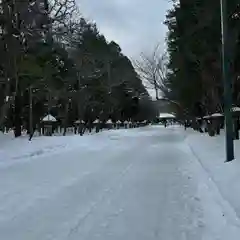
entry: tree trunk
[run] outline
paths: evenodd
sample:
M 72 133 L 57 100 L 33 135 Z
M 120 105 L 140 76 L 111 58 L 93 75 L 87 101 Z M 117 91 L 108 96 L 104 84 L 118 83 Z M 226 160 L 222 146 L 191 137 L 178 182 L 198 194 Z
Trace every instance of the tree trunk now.
M 29 136 L 29 141 L 31 141 L 36 129 L 36 127 L 33 127 L 33 128 Z
M 17 137 L 21 136 L 21 124 L 22 126 L 21 117 L 21 96 L 17 96 L 15 97 L 14 106 L 14 124 L 13 122 L 14 127 L 14 131 L 15 137 Z
M 67 102 L 65 106 L 65 110 L 64 123 L 64 129 L 63 136 L 66 136 L 67 126 L 68 120 L 68 116 L 69 102 Z
M 5 118 L 10 107 L 13 102 L 14 98 L 15 100 L 15 95 L 10 97 L 10 81 L 8 81 L 7 76 L 5 81 L 7 82 L 5 90 L 4 99 L 5 97 L 3 105 L 1 106 L 0 113 L 0 126 L 2 126 L 5 120 Z M 8 99 L 5 98 L 9 97 L 8 98 Z

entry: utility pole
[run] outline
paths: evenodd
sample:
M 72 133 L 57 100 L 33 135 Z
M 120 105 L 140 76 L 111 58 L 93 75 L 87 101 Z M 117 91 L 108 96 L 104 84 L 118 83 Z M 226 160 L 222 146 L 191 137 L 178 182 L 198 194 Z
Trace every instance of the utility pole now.
M 222 42 L 222 75 L 224 86 L 224 106 L 225 120 L 226 142 L 226 162 L 232 161 L 234 158 L 234 154 L 233 133 L 233 125 L 231 107 L 232 109 L 232 94 L 231 85 L 230 66 L 230 62 L 229 43 L 227 25 L 228 18 L 227 17 L 227 0 L 220 0 L 221 10 L 221 20 Z

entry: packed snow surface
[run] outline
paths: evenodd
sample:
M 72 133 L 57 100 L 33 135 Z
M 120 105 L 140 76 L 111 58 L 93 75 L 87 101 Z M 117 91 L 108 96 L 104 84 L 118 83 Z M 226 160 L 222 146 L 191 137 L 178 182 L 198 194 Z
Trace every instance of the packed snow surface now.
M 220 161 L 207 158 L 218 158 L 218 154 L 212 155 L 207 154 L 213 143 L 208 140 L 208 147 L 204 153 L 200 154 L 204 146 L 199 147 L 208 137 L 186 132 L 178 126 L 166 128 L 155 126 L 129 130 L 114 130 L 102 132 L 98 134 L 85 136 L 47 137 L 36 137 L 29 143 L 26 138 L 13 139 L 0 135 L 0 239 L 5 240 L 141 240 L 224 240 L 228 239 L 235 240 L 239 239 L 240 233 L 240 223 L 235 205 L 240 199 L 230 201 L 225 191 L 225 185 L 226 176 L 218 177 L 224 171 Z M 239 176 L 235 175 L 235 181 L 233 191 L 239 189 Z M 212 162 L 218 163 L 220 169 L 212 168 L 211 163 L 205 167 L 204 162 Z M 231 174 L 231 164 L 226 166 L 226 174 Z M 227 188 L 231 189 L 232 185 Z

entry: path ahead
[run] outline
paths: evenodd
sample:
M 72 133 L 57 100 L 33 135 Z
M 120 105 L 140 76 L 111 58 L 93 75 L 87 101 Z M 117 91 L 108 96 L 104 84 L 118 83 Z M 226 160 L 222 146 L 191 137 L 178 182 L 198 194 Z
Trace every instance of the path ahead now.
M 239 239 L 239 223 L 232 208 L 222 197 L 217 188 L 202 168 L 184 140 L 184 132 L 177 127 L 166 129 L 159 127 L 147 127 L 142 129 L 112 131 L 104 132 L 97 135 L 88 136 L 88 145 L 80 144 L 73 148 L 49 155 L 29 156 L 10 165 L 0 165 L 0 239 L 5 240 L 138 240 L 190 240 Z M 76 136 L 75 141 L 81 142 L 85 137 Z

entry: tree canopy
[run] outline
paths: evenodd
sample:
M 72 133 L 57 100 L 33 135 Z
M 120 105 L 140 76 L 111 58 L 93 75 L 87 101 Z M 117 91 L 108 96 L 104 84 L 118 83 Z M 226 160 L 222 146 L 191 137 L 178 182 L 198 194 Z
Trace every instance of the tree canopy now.
M 221 62 L 221 29 L 220 6 L 219 0 L 203 1 L 180 0 L 179 4 L 175 2 L 173 8 L 168 11 L 165 23 L 168 28 L 168 33 L 167 38 L 169 61 L 168 66 L 168 76 L 164 84 L 171 90 L 167 93 L 167 97 L 179 103 L 183 109 L 187 111 L 190 116 L 200 116 L 211 113 L 222 111 L 223 107 L 223 90 Z M 240 104 L 239 85 L 239 17 L 239 1 L 232 0 L 227 2 L 228 31 L 229 53 L 231 57 L 231 74 L 228 80 L 232 82 L 233 104 Z
M 15 136 L 21 135 L 22 125 L 29 130 L 29 117 L 32 113 L 34 127 L 45 114 L 52 113 L 64 126 L 71 125 L 79 119 L 92 123 L 97 117 L 104 121 L 110 118 L 114 120 L 143 120 L 155 117 L 154 106 L 131 62 L 122 52 L 120 46 L 115 42 L 108 42 L 98 30 L 96 24 L 88 21 L 81 16 L 74 0 L 43 0 L 21 1 L 20 5 L 14 0 L 0 2 L 0 52 L 1 56 L 0 63 L 0 127 L 8 126 L 15 129 Z

